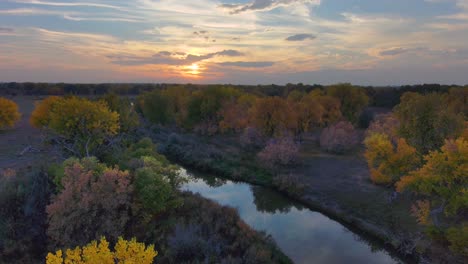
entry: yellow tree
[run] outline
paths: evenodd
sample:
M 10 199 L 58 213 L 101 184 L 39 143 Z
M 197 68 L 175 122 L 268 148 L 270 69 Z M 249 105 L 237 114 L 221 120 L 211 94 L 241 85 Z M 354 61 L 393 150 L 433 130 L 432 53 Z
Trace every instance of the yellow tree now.
M 426 198 L 424 207 L 420 203 L 414 208 L 413 213 L 418 216 L 420 223 L 429 223 L 437 227 L 441 227 L 438 216 L 443 212 L 451 223 L 451 227 L 447 229 L 446 236 L 451 245 L 451 249 L 461 254 L 468 255 L 468 223 L 466 220 L 466 213 L 468 209 L 468 141 L 462 137 L 456 140 L 446 140 L 445 144 L 440 151 L 433 151 L 424 157 L 426 162 L 424 166 L 404 177 L 396 184 L 397 190 L 400 192 L 407 190 L 412 191 Z
M 19 120 L 21 116 L 18 110 L 18 107 L 16 103 L 8 99 L 1 97 L 0 98 L 0 129 L 6 127 L 13 127 L 15 123 Z
M 366 150 L 365 154 L 371 174 L 371 179 L 374 183 L 388 185 L 396 182 L 403 176 L 418 167 L 420 160 L 415 148 L 408 145 L 405 139 L 398 139 L 396 146 L 392 144 L 392 142 L 388 135 L 379 133 L 373 133 L 365 139 Z
M 69 263 L 78 264 L 113 264 L 117 263 L 126 264 L 149 264 L 153 263 L 155 257 L 157 256 L 158 252 L 154 250 L 154 246 L 152 245 L 147 246 L 143 243 L 138 243 L 134 237 L 130 242 L 120 237 L 112 252 L 109 248 L 109 244 L 104 237 L 99 242 L 94 241 L 87 245 L 82 247 L 77 247 L 74 249 L 67 249 L 64 255 L 61 249 L 55 253 L 49 253 L 46 257 L 46 264 L 65 264 Z
M 60 98 L 53 97 L 45 100 L 36 106 L 31 118 L 31 123 L 35 126 L 44 129 L 52 134 L 57 142 L 78 157 L 91 156 L 101 147 L 106 145 L 105 143 L 111 142 L 110 139 L 118 134 L 120 128 L 119 119 L 119 114 L 110 110 L 106 102 L 102 101 L 91 101 L 87 99 L 78 97 Z

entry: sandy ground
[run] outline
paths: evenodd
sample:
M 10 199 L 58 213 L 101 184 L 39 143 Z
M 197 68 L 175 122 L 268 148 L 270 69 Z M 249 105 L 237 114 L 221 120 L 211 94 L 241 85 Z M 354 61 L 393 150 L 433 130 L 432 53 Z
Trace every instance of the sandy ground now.
M 41 132 L 37 129 L 33 128 L 29 123 L 29 119 L 34 107 L 36 101 L 41 99 L 33 96 L 29 97 L 20 96 L 22 97 L 17 97 L 9 98 L 17 103 L 22 116 L 20 121 L 12 128 L 8 128 L 0 131 L 0 170 L 8 168 L 12 168 L 12 169 L 28 167 L 51 159 L 50 153 L 46 153 L 45 147 L 42 143 L 42 139 Z M 32 151 L 28 151 L 23 155 L 19 155 L 27 146 L 32 146 Z

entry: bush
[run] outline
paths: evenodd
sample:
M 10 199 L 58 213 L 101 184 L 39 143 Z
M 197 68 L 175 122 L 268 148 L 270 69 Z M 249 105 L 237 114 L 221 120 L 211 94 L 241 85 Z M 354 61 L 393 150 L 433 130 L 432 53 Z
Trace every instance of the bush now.
M 287 193 L 295 197 L 300 197 L 305 191 L 307 186 L 303 182 L 303 178 L 302 180 L 300 176 L 293 174 L 287 174 L 283 175 L 279 175 L 273 178 L 273 185 L 277 187 L 278 189 Z
M 0 129 L 7 127 L 13 127 L 18 120 L 19 120 L 21 116 L 19 112 L 18 111 L 18 107 L 16 103 L 12 101 L 2 97 L 0 97 Z
M 265 148 L 259 153 L 258 152 L 258 157 L 264 166 L 272 168 L 278 166 L 286 166 L 291 165 L 297 162 L 299 151 L 300 145 L 291 138 L 287 137 L 288 138 L 272 139 L 270 140 Z
M 324 129 L 321 134 L 320 141 L 320 145 L 323 150 L 333 153 L 342 154 L 351 150 L 356 147 L 359 143 L 359 137 L 353 126 L 350 122 L 346 121 L 341 121 L 329 127 Z
M 65 163 L 65 173 L 62 179 L 63 191 L 53 198 L 51 203 L 46 209 L 49 221 L 49 227 L 47 232 L 52 242 L 57 245 L 73 246 L 79 244 L 83 244 L 90 240 L 97 239 L 102 236 L 106 236 L 114 241 L 121 235 L 122 230 L 124 230 L 128 220 L 131 207 L 131 193 L 133 189 L 129 173 L 106 167 L 98 163 L 96 159 L 92 158 L 88 158 L 81 160 L 70 160 Z
M 240 143 L 243 148 L 250 149 L 252 150 L 264 147 L 265 143 L 265 139 L 258 129 L 251 127 L 246 127 L 240 137 Z

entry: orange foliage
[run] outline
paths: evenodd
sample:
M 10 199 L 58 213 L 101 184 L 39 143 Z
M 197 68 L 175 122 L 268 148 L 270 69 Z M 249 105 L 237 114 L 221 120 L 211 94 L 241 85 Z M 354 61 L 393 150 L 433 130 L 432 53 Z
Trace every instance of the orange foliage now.
M 18 110 L 18 105 L 14 102 L 5 98 L 1 97 L 0 98 L 0 128 L 7 127 L 13 127 L 16 122 L 20 119 L 21 115 Z
M 32 113 L 30 118 L 30 122 L 33 127 L 39 128 L 43 128 L 48 126 L 51 120 L 50 116 L 53 110 L 53 108 L 57 101 L 60 100 L 60 97 L 54 96 L 50 96 L 38 103 L 36 103 L 36 106 Z

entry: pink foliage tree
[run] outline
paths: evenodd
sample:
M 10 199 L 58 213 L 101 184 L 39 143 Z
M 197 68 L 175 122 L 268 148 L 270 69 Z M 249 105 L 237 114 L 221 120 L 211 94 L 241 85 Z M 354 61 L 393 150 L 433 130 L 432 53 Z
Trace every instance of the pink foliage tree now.
M 63 191 L 53 198 L 52 202 L 46 209 L 48 215 L 49 227 L 47 232 L 54 244 L 65 246 L 75 246 L 103 236 L 111 239 L 115 239 L 121 235 L 129 219 L 129 215 L 131 206 L 131 193 L 133 189 L 130 183 L 130 176 L 128 172 L 110 168 L 97 164 L 94 170 L 90 170 L 81 164 L 80 161 L 77 160 L 66 166 L 64 176 L 62 179 Z M 98 162 L 92 158 L 92 162 Z
M 284 166 L 292 165 L 297 161 L 300 145 L 291 138 L 287 136 L 286 138 L 272 139 L 268 142 L 266 146 L 262 151 L 258 153 L 258 157 L 263 164 L 267 167 Z
M 334 153 L 341 154 L 346 152 L 354 148 L 359 142 L 359 137 L 353 126 L 350 122 L 346 121 L 341 121 L 324 129 L 321 134 L 320 141 L 320 145 L 323 150 Z

